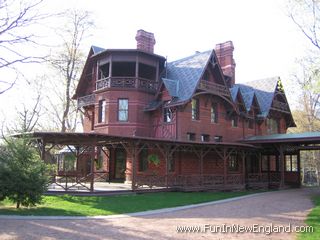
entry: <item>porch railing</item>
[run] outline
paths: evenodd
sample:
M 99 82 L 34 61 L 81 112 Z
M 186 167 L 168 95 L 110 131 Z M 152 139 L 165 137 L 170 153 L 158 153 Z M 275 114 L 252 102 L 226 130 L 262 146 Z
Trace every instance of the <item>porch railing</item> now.
M 218 175 L 208 174 L 202 175 L 169 175 L 165 176 L 153 175 L 136 175 L 136 183 L 137 187 L 148 186 L 149 188 L 158 187 L 169 187 L 183 189 L 220 189 L 224 187 L 228 188 L 228 186 L 237 186 L 241 189 L 244 183 L 242 174 L 231 174 L 226 176 L 226 178 L 222 175 Z
M 207 91 L 211 93 L 213 93 L 217 95 L 221 95 L 228 96 L 230 95 L 228 88 L 223 85 L 218 84 L 205 80 L 201 79 L 199 84 L 198 87 L 198 89 Z
M 137 89 L 152 93 L 156 92 L 157 88 L 158 85 L 156 81 L 148 79 L 143 78 L 131 77 L 108 77 L 106 78 L 97 80 L 96 85 L 96 90 L 104 89 L 117 88 Z

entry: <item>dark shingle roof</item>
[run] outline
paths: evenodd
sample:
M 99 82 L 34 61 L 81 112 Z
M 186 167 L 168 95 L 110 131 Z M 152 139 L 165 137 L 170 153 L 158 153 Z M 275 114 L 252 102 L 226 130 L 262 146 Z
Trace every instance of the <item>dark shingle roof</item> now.
M 186 58 L 181 59 L 167 64 L 167 73 L 165 77 L 165 85 L 169 86 L 168 91 L 172 91 L 177 97 L 171 102 L 175 103 L 182 102 L 190 99 L 191 98 L 202 75 L 204 71 L 208 61 L 212 53 L 212 50 L 204 52 L 195 54 Z M 172 82 L 176 81 L 176 86 L 173 86 Z
M 252 143 L 268 143 L 275 142 L 273 143 L 280 142 L 280 143 L 287 142 L 298 142 L 302 143 L 313 142 L 319 142 L 320 140 L 320 132 L 304 132 L 302 133 L 298 133 L 280 134 L 276 134 L 261 136 L 253 136 L 248 138 L 243 142 Z

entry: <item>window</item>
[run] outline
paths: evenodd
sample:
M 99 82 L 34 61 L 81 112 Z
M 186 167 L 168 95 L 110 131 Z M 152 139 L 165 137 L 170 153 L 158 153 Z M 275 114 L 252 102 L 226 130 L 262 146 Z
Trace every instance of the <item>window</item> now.
M 188 132 L 187 135 L 187 139 L 190 141 L 195 141 L 195 133 L 192 133 Z
M 222 142 L 223 138 L 224 137 L 220 136 L 216 135 L 215 137 L 214 135 L 214 141 L 217 142 Z
M 234 127 L 238 127 L 238 116 L 233 116 L 231 120 L 231 126 Z
M 238 171 L 239 169 L 239 165 L 237 157 L 237 155 L 231 155 L 229 159 L 229 165 L 228 167 L 229 171 Z
M 174 172 L 175 170 L 175 160 L 172 154 L 170 154 L 168 161 L 168 171 L 170 172 Z
M 286 155 L 285 158 L 285 170 L 289 172 L 297 172 L 298 170 L 298 168 L 297 155 Z
M 273 118 L 268 118 L 266 122 L 267 124 L 268 133 L 271 134 L 277 134 L 279 131 L 278 120 L 272 119 Z
M 143 148 L 140 152 L 139 157 L 139 167 L 138 171 L 143 172 L 147 170 L 148 168 L 148 150 L 147 148 Z
M 104 100 L 100 100 L 99 102 L 98 117 L 98 122 L 100 123 L 105 122 L 106 105 L 106 101 Z
M 125 122 L 128 121 L 128 99 L 118 99 L 118 120 L 121 121 Z
M 206 134 L 202 134 L 201 137 L 201 141 L 204 142 L 209 142 L 210 140 L 210 135 Z
M 170 108 L 163 108 L 163 121 L 166 123 L 170 123 L 172 120 L 172 112 Z
M 211 108 L 211 123 L 218 123 L 218 110 L 217 105 L 216 103 L 212 103 Z
M 193 98 L 192 101 L 192 120 L 199 120 L 199 99 L 197 99 Z

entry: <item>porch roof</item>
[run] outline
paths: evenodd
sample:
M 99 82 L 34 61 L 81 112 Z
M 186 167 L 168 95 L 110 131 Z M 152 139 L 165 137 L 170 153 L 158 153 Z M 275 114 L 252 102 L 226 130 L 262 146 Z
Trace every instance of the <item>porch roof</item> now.
M 146 143 L 161 144 L 187 146 L 196 146 L 211 147 L 215 146 L 228 147 L 249 148 L 253 149 L 258 147 L 251 144 L 246 143 L 228 142 L 211 142 L 189 141 L 185 141 L 169 139 L 164 139 L 147 137 L 135 136 L 126 136 L 114 135 L 98 133 L 83 133 L 77 132 L 73 133 L 51 132 L 30 132 L 32 133 L 20 134 L 14 136 L 16 137 L 20 137 L 24 135 L 35 139 L 39 139 L 43 140 L 47 144 L 51 144 L 72 145 L 76 146 L 87 145 L 92 145 L 101 146 L 120 143 L 136 143 L 134 142 Z
M 250 137 L 241 142 L 250 144 L 254 144 L 273 143 L 286 143 L 307 144 L 315 144 L 320 143 L 320 132 L 304 132 L 302 133 L 298 133 L 280 134 L 276 134 L 261 136 L 256 136 Z

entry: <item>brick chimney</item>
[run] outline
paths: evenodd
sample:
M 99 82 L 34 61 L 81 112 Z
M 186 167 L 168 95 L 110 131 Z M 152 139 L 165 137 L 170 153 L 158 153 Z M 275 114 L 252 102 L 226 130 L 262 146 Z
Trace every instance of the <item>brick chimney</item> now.
M 140 50 L 145 51 L 151 53 L 155 52 L 154 51 L 154 46 L 156 42 L 153 33 L 144 31 L 145 30 L 139 29 L 141 30 L 138 30 L 135 38 L 137 42 L 137 49 Z
M 223 72 L 223 74 L 229 77 L 229 80 L 227 77 L 228 83 L 230 87 L 235 84 L 235 69 L 236 65 L 233 56 L 234 47 L 232 41 L 227 41 L 227 42 L 216 44 L 215 50 L 218 60 Z

